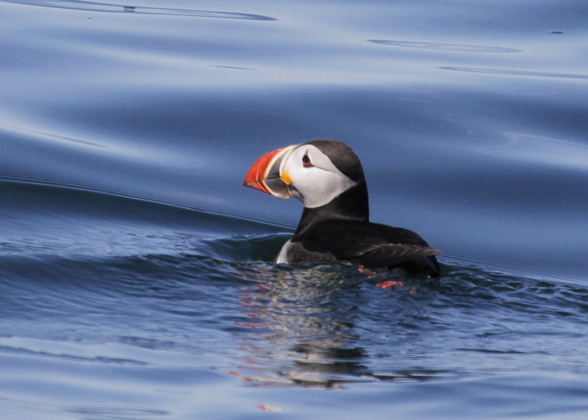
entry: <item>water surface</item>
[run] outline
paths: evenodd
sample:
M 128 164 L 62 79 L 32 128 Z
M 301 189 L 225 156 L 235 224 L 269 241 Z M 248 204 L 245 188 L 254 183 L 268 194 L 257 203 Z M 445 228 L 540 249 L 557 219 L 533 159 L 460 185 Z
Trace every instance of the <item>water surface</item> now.
M 260 413 L 287 418 L 357 418 L 357 406 L 371 418 L 585 418 L 588 413 L 587 327 L 588 171 L 587 6 L 584 1 L 510 2 L 289 2 L 116 2 L 0 0 L 3 33 L 0 57 L 0 312 L 0 405 L 5 418 L 32 419 L 259 418 Z M 362 273 L 347 265 L 276 266 L 271 261 L 297 224 L 302 208 L 299 202 L 279 200 L 241 186 L 246 170 L 263 152 L 315 138 L 335 138 L 349 143 L 361 158 L 369 185 L 373 221 L 414 229 L 442 252 L 443 289 L 398 273 Z

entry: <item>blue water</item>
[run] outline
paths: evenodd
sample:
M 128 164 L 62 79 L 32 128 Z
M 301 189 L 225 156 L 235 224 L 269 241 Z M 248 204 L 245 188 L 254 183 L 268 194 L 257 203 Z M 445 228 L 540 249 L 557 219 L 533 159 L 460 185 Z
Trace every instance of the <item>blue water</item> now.
M 256 419 L 262 416 L 290 419 L 424 418 L 455 419 L 585 419 L 588 415 L 588 32 L 586 1 L 370 1 L 218 2 L 178 0 L 119 3 L 66 0 L 0 0 L 0 418 L 5 419 Z M 271 261 L 297 224 L 302 208 L 299 202 L 280 200 L 241 186 L 247 169 L 264 152 L 316 138 L 333 138 L 347 142 L 361 158 L 367 176 L 373 221 L 415 230 L 442 252 L 442 291 L 395 273 L 365 274 L 348 265 L 276 266 Z M 387 279 L 405 283 L 395 288 L 377 287 Z

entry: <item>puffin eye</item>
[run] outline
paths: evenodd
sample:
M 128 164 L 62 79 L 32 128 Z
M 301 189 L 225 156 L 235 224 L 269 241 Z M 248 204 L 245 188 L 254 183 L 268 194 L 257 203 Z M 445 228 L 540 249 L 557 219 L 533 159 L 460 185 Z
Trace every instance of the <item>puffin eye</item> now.
M 304 167 L 311 167 L 312 165 L 311 161 L 308 155 L 309 154 L 305 154 L 302 158 L 302 162 Z

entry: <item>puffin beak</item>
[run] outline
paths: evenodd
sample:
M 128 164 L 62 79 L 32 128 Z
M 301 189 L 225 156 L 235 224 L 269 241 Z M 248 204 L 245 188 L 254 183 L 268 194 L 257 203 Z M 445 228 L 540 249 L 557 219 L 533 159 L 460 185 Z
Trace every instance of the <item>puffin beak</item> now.
M 279 198 L 287 199 L 292 197 L 288 188 L 291 183 L 288 173 L 283 170 L 285 163 L 292 152 L 296 145 L 293 145 L 267 153 L 258 159 L 249 170 L 244 181 L 244 185 L 272 195 Z

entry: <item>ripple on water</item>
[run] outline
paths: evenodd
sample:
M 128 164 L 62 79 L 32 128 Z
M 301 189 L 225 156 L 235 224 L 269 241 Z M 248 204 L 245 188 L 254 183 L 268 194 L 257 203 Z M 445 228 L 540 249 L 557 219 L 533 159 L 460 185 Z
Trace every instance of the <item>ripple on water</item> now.
M 459 67 L 445 67 L 443 66 L 438 69 L 462 72 L 495 75 L 510 76 L 533 77 L 558 78 L 565 79 L 578 79 L 583 80 L 588 79 L 588 75 L 584 74 L 577 74 L 557 72 L 550 72 L 527 70 L 504 69 L 496 68 Z
M 123 4 L 94 2 L 79 0 L 52 0 L 42 1 L 12 0 L 5 0 L 3 1 L 21 4 L 44 7 L 85 11 L 90 11 L 114 13 L 129 13 L 159 15 L 184 16 L 202 18 L 227 19 L 255 20 L 260 21 L 272 21 L 277 19 L 271 17 L 255 14 L 193 9 L 165 8 L 145 6 L 132 6 Z
M 368 42 L 396 47 L 424 49 L 447 51 L 473 53 L 520 53 L 524 51 L 505 47 L 488 46 L 461 44 L 430 42 L 405 41 L 399 40 L 368 40 Z

